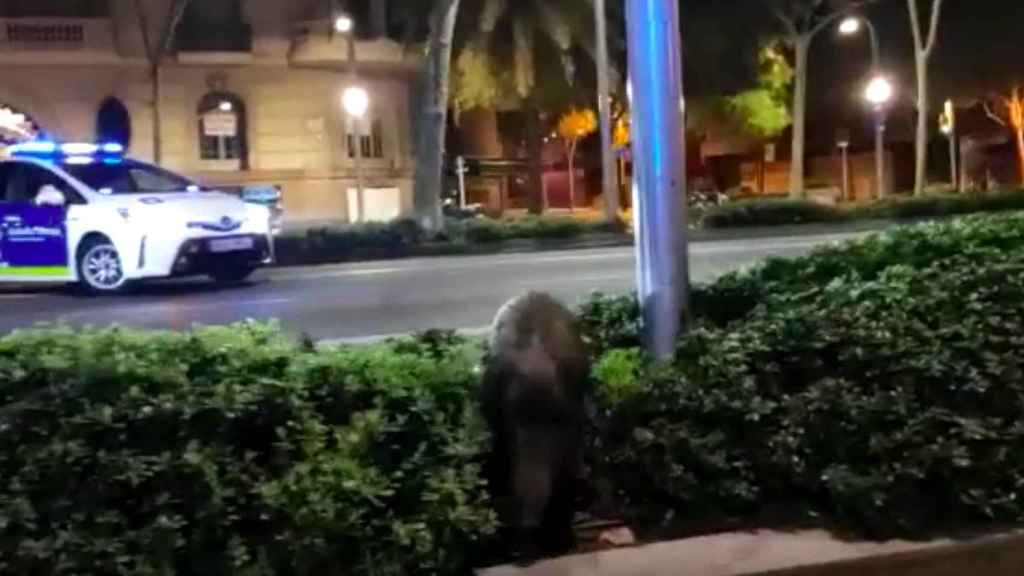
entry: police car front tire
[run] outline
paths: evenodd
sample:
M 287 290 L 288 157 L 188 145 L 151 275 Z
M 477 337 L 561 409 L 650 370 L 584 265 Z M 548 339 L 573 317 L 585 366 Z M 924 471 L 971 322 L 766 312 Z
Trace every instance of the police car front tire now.
M 119 253 L 114 245 L 108 240 L 104 238 L 95 238 L 88 241 L 82 245 L 78 252 L 78 273 L 80 284 L 87 292 L 94 294 L 113 294 L 123 291 L 127 285 Z

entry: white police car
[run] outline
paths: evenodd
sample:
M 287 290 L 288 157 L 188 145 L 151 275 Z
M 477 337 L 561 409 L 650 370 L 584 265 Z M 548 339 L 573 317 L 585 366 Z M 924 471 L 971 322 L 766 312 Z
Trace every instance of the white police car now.
M 227 194 L 204 190 L 189 180 L 155 166 L 123 157 L 122 145 L 33 141 L 10 146 L 0 165 L 0 282 L 76 282 L 91 293 L 114 293 L 140 280 L 191 275 L 207 275 L 220 282 L 239 282 L 273 259 L 270 209 Z

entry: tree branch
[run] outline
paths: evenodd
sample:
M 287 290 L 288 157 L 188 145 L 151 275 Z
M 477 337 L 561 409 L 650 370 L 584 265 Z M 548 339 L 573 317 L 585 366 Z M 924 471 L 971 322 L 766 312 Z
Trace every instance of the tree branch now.
M 158 49 L 157 62 L 163 59 L 164 55 L 168 52 L 175 33 L 191 0 L 173 0 L 171 5 L 169 6 L 166 24 Z
M 992 110 L 987 100 L 982 100 L 981 103 L 984 110 L 987 116 L 992 120 L 996 122 L 1002 126 L 1007 127 L 1007 123 L 997 114 Z
M 821 32 L 825 28 L 830 25 L 836 20 L 848 14 L 853 8 L 852 6 L 850 9 L 832 13 L 826 17 L 811 29 L 810 35 L 814 36 Z
M 793 37 L 798 36 L 799 32 L 793 18 L 779 7 L 777 3 L 770 2 L 769 5 L 773 14 L 786 30 L 789 35 Z
M 920 21 L 917 0 L 907 0 L 910 19 L 915 47 L 915 51 L 919 52 L 924 50 L 920 26 Z
M 943 0 L 933 0 L 928 40 L 924 50 L 925 54 L 930 54 L 934 47 L 937 41 L 937 34 L 939 27 L 943 4 Z
M 154 59 L 148 19 L 145 9 L 143 5 L 143 0 L 135 0 L 135 4 L 136 14 L 142 37 L 143 45 L 147 60 L 153 65 Z

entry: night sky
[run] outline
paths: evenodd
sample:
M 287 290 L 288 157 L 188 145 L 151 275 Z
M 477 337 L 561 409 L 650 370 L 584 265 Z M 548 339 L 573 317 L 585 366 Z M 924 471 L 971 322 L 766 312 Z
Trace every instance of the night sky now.
M 982 96 L 1016 78 L 1024 78 L 1024 0 L 946 0 L 937 48 L 931 60 L 931 98 L 935 106 L 949 97 L 964 101 Z M 844 124 L 866 139 L 870 131 L 870 123 L 859 100 L 861 87 L 870 63 L 869 43 L 866 37 L 847 38 L 825 32 L 817 40 L 811 59 L 809 138 L 815 148 L 829 147 L 833 131 Z M 912 102 L 915 92 L 915 77 L 913 63 L 913 45 L 905 0 L 880 0 L 868 13 L 879 29 L 883 63 L 900 87 L 902 114 L 897 114 L 889 138 L 910 140 L 910 118 L 913 114 Z M 826 128 L 814 130 L 815 123 Z

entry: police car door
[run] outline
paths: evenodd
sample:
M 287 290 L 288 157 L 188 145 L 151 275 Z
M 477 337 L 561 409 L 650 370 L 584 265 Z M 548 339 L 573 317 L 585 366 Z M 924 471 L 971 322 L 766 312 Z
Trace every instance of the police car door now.
M 54 174 L 39 166 L 21 162 L 0 163 L 0 281 L 56 281 L 71 280 L 66 224 L 66 205 L 69 186 Z

